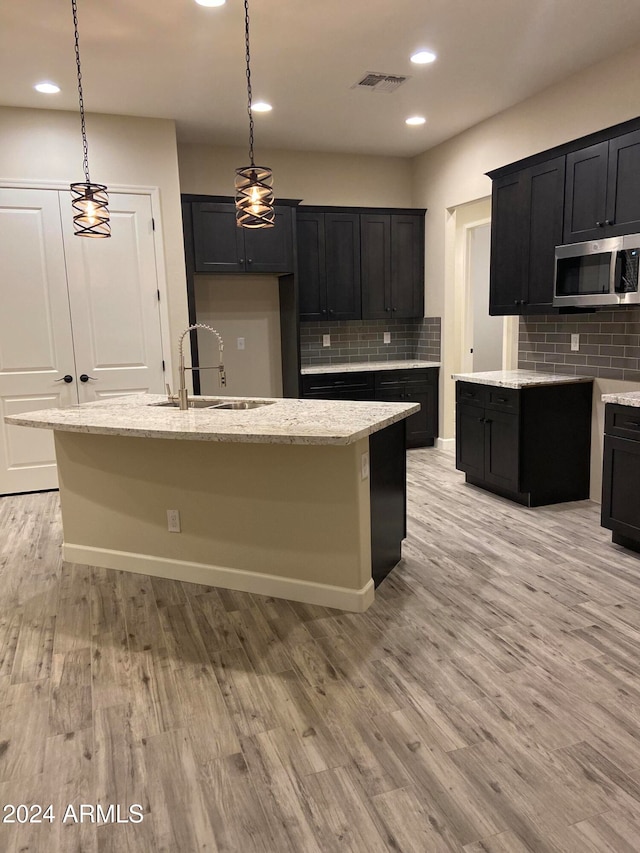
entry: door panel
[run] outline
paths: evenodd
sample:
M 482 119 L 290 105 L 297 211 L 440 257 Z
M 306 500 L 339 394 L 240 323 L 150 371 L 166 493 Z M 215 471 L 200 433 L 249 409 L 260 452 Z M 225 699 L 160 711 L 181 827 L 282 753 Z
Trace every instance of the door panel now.
M 361 319 L 360 236 L 359 214 L 325 214 L 325 246 L 328 320 Z
M 422 217 L 397 215 L 391 215 L 391 302 L 392 317 L 396 319 L 424 317 L 424 221 Z
M 362 319 L 385 319 L 391 317 L 391 222 L 389 214 L 362 214 L 360 218 L 361 224 L 361 263 L 362 285 Z
M 485 411 L 487 432 L 485 448 L 485 482 L 513 491 L 519 491 L 519 418 L 517 414 L 499 412 L 492 410 Z
M 564 220 L 564 242 L 568 243 L 584 241 L 604 236 L 604 225 L 606 205 L 606 186 L 607 176 L 608 142 L 603 142 L 569 154 L 566 160 L 566 186 Z
M 164 389 L 158 294 L 150 197 L 114 193 L 109 196 L 112 235 L 109 240 L 82 240 L 73 235 L 71 216 L 62 216 L 66 250 L 72 323 L 78 377 L 86 375 L 92 378 L 78 384 L 80 402 L 87 402 L 118 393 L 152 392 L 161 394 Z
M 10 427 L 4 424 L 4 415 L 68 405 L 77 403 L 76 384 L 60 381 L 65 374 L 75 375 L 64 253 L 60 231 L 60 215 L 57 191 L 0 188 L 0 385 L 0 494 L 57 488 L 57 478 L 53 440 L 51 432 L 21 427 Z
M 484 478 L 485 468 L 485 426 L 484 419 L 485 413 L 483 408 L 476 406 L 458 403 L 456 410 L 456 468 L 476 478 Z
M 640 231 L 640 130 L 612 139 L 609 144 L 607 203 L 607 220 L 611 223 L 607 228 L 607 233 L 613 236 Z

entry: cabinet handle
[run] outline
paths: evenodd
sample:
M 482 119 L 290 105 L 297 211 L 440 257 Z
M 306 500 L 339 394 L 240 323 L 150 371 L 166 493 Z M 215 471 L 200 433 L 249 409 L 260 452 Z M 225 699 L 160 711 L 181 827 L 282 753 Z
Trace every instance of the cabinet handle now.
M 485 422 L 485 418 L 481 417 L 477 419 L 479 421 L 477 422 L 483 423 Z
M 509 402 L 507 398 L 501 397 L 496 400 L 499 403 L 505 403 Z
M 250 265 L 253 261 L 250 257 L 247 262 L 248 262 Z
M 596 227 L 603 227 L 603 222 L 599 221 L 596 221 Z
M 67 375 L 53 381 L 58 382 L 63 381 L 67 384 L 73 382 L 73 376 L 69 374 L 65 374 Z
M 390 310 L 392 310 L 392 312 L 394 312 L 398 309 L 394 307 Z
M 613 220 L 607 220 L 609 219 L 605 220 L 605 225 L 608 226 L 615 224 Z
M 240 264 L 244 264 L 244 258 L 239 258 L 239 262 Z
M 387 307 L 384 308 L 385 312 L 390 312 L 391 309 Z
M 640 423 L 638 422 L 629 421 L 625 421 L 623 425 L 623 426 L 632 428 L 636 429 L 640 429 Z M 66 376 L 65 379 L 66 381 Z
M 334 310 L 333 309 L 329 309 L 328 313 L 330 314 L 328 315 L 332 315 L 334 314 Z

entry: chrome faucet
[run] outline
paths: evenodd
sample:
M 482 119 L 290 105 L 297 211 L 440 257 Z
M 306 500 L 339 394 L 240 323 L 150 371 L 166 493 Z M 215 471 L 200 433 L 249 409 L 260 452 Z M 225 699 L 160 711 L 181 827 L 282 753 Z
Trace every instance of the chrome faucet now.
M 188 327 L 181 335 L 179 341 L 179 377 L 180 385 L 177 395 L 173 395 L 167 383 L 167 394 L 170 401 L 179 403 L 179 408 L 186 411 L 189 407 L 189 401 L 188 390 L 186 386 L 186 370 L 205 370 L 209 369 L 218 370 L 219 376 L 219 382 L 221 387 L 226 387 L 226 374 L 223 362 L 223 341 L 221 335 L 213 327 L 199 322 Z M 185 337 L 192 331 L 197 329 L 206 329 L 215 335 L 218 339 L 219 353 L 219 365 L 212 367 L 186 367 L 185 364 L 183 345 Z

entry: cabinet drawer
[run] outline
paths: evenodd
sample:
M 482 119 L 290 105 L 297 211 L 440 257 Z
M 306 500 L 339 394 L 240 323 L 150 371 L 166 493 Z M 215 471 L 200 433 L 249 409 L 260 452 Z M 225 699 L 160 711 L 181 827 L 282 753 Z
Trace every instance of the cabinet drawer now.
M 474 405 L 484 406 L 488 395 L 489 386 L 469 382 L 457 381 L 456 386 L 456 399 L 457 403 L 464 403 Z
M 605 434 L 640 441 L 640 408 L 633 407 L 614 404 L 607 404 L 605 410 Z
M 491 409 L 508 412 L 518 412 L 520 400 L 520 390 L 489 386 L 488 385 L 487 390 L 486 406 Z
M 303 394 L 312 394 L 317 397 L 323 392 L 338 391 L 344 392 L 355 391 L 364 391 L 373 393 L 374 383 L 372 373 L 364 372 L 356 373 L 319 374 L 311 375 L 302 376 L 302 384 Z
M 397 386 L 401 385 L 409 387 L 432 385 L 437 382 L 438 368 L 433 368 L 421 369 L 418 368 L 414 369 L 388 370 L 375 372 L 375 385 L 376 389 L 387 389 L 393 386 Z

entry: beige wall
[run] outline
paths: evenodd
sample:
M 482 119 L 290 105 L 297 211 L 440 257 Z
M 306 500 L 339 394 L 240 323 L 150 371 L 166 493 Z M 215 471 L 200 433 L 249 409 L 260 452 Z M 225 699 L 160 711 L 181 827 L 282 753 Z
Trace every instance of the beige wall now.
M 172 344 L 188 323 L 185 271 L 174 121 L 89 114 L 87 118 L 91 179 L 108 185 L 158 187 L 160 197 L 162 230 Z M 48 182 L 65 184 L 84 180 L 82 168 L 82 147 L 78 113 L 71 112 L 0 107 L 0 181 Z
M 282 397 L 279 291 L 278 278 L 270 275 L 228 276 L 219 275 L 196 275 L 195 287 L 197 319 L 214 327 L 222 336 L 224 343 L 224 363 L 226 368 L 227 386 L 221 393 L 238 396 Z M 219 355 L 217 340 L 210 332 L 198 331 L 199 362 L 203 365 L 218 365 Z M 201 388 L 203 394 L 217 394 L 221 392 L 216 371 L 202 371 Z M 245 340 L 245 350 L 239 350 L 236 343 L 239 336 Z
M 443 316 L 441 420 L 441 436 L 450 437 L 453 431 L 453 382 L 449 379 L 455 360 L 456 320 L 455 241 L 450 234 L 454 207 L 491 195 L 491 183 L 485 172 L 578 137 L 636 116 L 640 113 L 640 100 L 637 82 L 640 77 L 640 47 L 635 47 L 612 59 L 594 66 L 497 115 L 418 157 L 413 160 L 414 206 L 428 208 L 426 223 L 426 316 Z
M 411 161 L 403 158 L 258 149 L 257 161 L 272 168 L 274 175 L 274 190 L 276 197 L 302 200 L 304 204 L 322 205 L 410 207 L 412 203 Z M 247 149 L 180 144 L 178 148 L 180 184 L 182 193 L 196 193 L 226 195 L 234 195 L 235 168 L 247 164 Z

